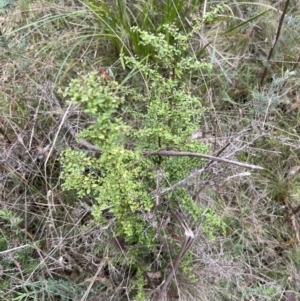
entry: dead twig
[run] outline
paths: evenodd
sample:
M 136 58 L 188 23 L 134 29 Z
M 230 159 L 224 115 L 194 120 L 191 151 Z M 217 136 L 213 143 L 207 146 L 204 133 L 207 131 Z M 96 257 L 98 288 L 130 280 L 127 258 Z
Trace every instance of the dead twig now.
M 276 32 L 275 36 L 272 42 L 272 45 L 267 58 L 267 63 L 269 63 L 272 57 L 276 44 L 279 39 L 280 34 L 285 16 L 289 5 L 290 0 L 287 0 L 285 4 L 285 6 L 280 18 L 278 26 Z M 266 66 L 264 69 L 259 85 L 259 90 L 261 93 L 262 86 L 263 88 L 265 78 L 267 74 L 268 67 Z
M 202 154 L 198 153 L 188 152 L 170 151 L 160 150 L 159 151 L 149 152 L 143 152 L 143 155 L 148 156 L 158 155 L 159 156 L 178 156 L 176 157 L 182 156 L 193 157 L 205 159 L 213 161 L 223 162 L 224 163 L 233 164 L 242 167 L 258 170 L 263 170 L 264 168 L 260 166 L 254 165 L 249 164 L 236 161 L 227 159 L 225 158 Z
M 297 224 L 296 217 L 297 211 L 292 209 L 290 204 L 287 199 L 286 201 L 285 199 L 285 206 L 288 212 L 288 217 L 291 222 L 293 230 L 297 240 L 297 244 L 300 245 L 300 237 L 298 229 L 299 228 Z
M 95 281 L 99 280 L 99 276 L 100 272 L 102 272 L 104 267 L 106 263 L 106 259 L 103 259 L 103 260 L 100 264 L 97 271 L 93 277 L 89 279 L 89 285 L 84 294 L 80 300 L 80 301 L 84 301 L 88 299 L 87 298 L 91 290 L 93 285 L 94 285 Z
M 171 209 L 172 214 L 177 220 L 185 232 L 185 238 L 179 253 L 178 254 L 171 267 L 171 271 L 163 283 L 158 286 L 151 294 L 152 295 L 156 293 L 159 293 L 157 298 L 154 300 L 160 301 L 163 297 L 165 293 L 166 293 L 171 281 L 175 275 L 176 272 L 181 261 L 192 245 L 194 241 L 195 237 L 193 232 L 189 227 L 186 222 L 185 219 L 176 212 L 172 210 Z

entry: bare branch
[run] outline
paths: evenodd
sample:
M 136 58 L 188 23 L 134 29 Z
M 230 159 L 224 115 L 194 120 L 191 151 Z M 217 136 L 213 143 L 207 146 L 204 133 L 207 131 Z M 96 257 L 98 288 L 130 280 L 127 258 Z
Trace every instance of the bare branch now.
M 176 212 L 172 210 L 171 211 L 172 213 L 175 217 L 185 232 L 184 234 L 185 236 L 184 241 L 180 250 L 180 251 L 176 257 L 176 259 L 172 262 L 171 271 L 163 283 L 156 288 L 151 294 L 151 295 L 158 292 L 160 293 L 156 299 L 158 301 L 162 300 L 162 299 L 168 288 L 171 282 L 171 281 L 175 275 L 179 265 L 185 255 L 189 250 L 194 242 L 195 236 L 193 232 L 189 227 L 185 219 Z
M 276 44 L 279 39 L 280 34 L 285 16 L 290 2 L 290 0 L 287 0 L 285 4 L 284 9 L 281 15 L 274 39 L 273 39 L 271 48 L 268 55 L 267 60 L 268 64 L 269 63 L 272 57 L 274 49 Z M 262 87 L 263 87 L 265 78 L 267 74 L 268 67 L 266 66 L 264 69 L 259 85 L 259 91 L 261 91 Z
M 159 150 L 161 151 L 149 152 L 143 152 L 143 155 L 148 156 L 158 155 L 159 156 L 177 156 L 175 157 L 183 156 L 200 158 L 209 160 L 214 161 L 237 165 L 237 166 L 258 170 L 263 170 L 264 168 L 260 166 L 254 165 L 249 164 L 223 158 L 198 153 L 188 152 L 169 151 Z
M 91 151 L 93 151 L 97 153 L 102 153 L 101 149 L 100 148 L 85 140 L 81 139 L 82 140 L 77 140 L 77 143 L 82 146 Z M 68 128 L 70 133 L 75 140 L 76 140 L 76 133 L 74 129 L 73 129 L 68 121 L 65 121 L 65 125 L 66 124 Z

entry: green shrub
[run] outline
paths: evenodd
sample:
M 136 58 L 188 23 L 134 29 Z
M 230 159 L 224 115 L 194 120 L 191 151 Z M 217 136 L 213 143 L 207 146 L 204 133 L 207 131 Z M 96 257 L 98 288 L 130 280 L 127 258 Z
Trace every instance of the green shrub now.
M 190 75 L 201 70 L 209 70 L 212 66 L 189 55 L 187 42 L 193 33 L 182 35 L 175 26 L 169 24 L 162 26 L 163 33 L 153 34 L 135 27 L 131 29 L 141 35 L 140 44 L 146 47 L 153 47 L 153 60 L 141 59 L 121 54 L 120 60 L 125 68 L 131 68 L 131 78 L 145 83 L 143 88 L 122 84 L 94 72 L 74 80 L 63 94 L 74 103 L 81 103 L 86 113 L 95 118 L 95 123 L 80 133 L 79 138 L 88 140 L 101 149 L 101 157 L 91 156 L 82 151 L 66 150 L 62 157 L 64 188 L 75 189 L 80 197 L 87 195 L 93 197 L 96 202 L 93 213 L 94 217 L 104 224 L 108 223 L 102 214 L 107 211 L 116 221 L 110 229 L 125 240 L 131 246 L 144 246 L 140 249 L 132 249 L 131 254 L 137 270 L 146 269 L 152 256 L 145 256 L 145 252 L 149 254 L 154 252 L 159 241 L 156 231 L 153 227 L 153 218 L 160 225 L 167 210 L 181 207 L 199 223 L 205 209 L 196 204 L 185 188 L 180 188 L 160 198 L 156 198 L 152 192 L 158 189 L 157 185 L 166 186 L 177 182 L 188 175 L 193 168 L 199 167 L 199 160 L 188 158 L 150 156 L 152 151 L 161 150 L 191 151 L 205 153 L 209 147 L 201 142 L 190 141 L 189 137 L 197 128 L 204 109 L 198 96 L 193 95 L 189 86 L 182 81 L 181 77 Z M 202 228 L 212 239 L 215 231 L 221 229 L 221 222 L 211 208 L 208 215 L 207 224 Z M 142 279 L 137 279 L 138 286 L 140 294 Z M 146 260 L 142 268 L 141 261 Z

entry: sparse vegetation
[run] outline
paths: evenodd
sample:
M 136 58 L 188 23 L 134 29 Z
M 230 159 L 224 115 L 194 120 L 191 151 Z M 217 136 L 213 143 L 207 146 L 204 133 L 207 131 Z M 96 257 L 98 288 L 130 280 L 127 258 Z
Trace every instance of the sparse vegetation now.
M 300 4 L 294 0 L 277 2 L 269 0 L 256 2 L 179 0 L 149 1 L 97 1 L 93 0 L 45 1 L 0 1 L 1 38 L 0 113 L 1 176 L 0 181 L 0 284 L 1 300 L 51 300 L 55 301 L 132 300 L 286 300 L 291 301 L 299 298 L 300 256 L 299 211 L 299 109 L 299 24 Z

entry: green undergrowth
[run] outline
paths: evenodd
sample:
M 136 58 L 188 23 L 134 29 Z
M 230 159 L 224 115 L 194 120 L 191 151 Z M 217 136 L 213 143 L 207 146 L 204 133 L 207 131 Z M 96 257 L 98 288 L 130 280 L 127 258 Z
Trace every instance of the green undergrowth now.
M 295 0 L 287 2 L 261 1 L 252 2 L 230 1 L 95 1 L 91 0 L 49 1 L 0 1 L 0 67 L 0 148 L 0 288 L 2 300 L 133 300 L 143 300 L 168 277 L 171 265 L 180 251 L 186 234 L 173 212 L 178 213 L 195 234 L 195 241 L 187 254 L 183 257 L 166 293 L 168 299 L 193 300 L 294 300 L 299 292 L 299 141 L 299 62 L 298 57 L 300 4 Z M 154 155 L 154 151 L 203 153 L 264 167 L 261 172 L 236 165 L 206 161 L 198 158 Z M 277 33 L 279 34 L 272 56 L 268 58 Z M 279 22 L 284 13 L 284 19 L 278 32 Z
M 125 83 L 121 84 L 96 73 L 90 73 L 72 81 L 69 87 L 64 91 L 64 96 L 69 97 L 71 102 L 82 104 L 86 113 L 95 116 L 95 124 L 80 133 L 79 138 L 91 141 L 101 149 L 101 157 L 91 157 L 84 153 L 72 150 L 65 151 L 62 159 L 64 188 L 76 190 L 79 197 L 90 196 L 96 200 L 93 211 L 94 217 L 102 223 L 111 223 L 110 218 L 105 222 L 104 212 L 110 214 L 114 221 L 116 234 L 124 238 L 134 249 L 138 246 L 145 246 L 140 251 L 134 250 L 135 263 L 139 265 L 140 258 L 145 258 L 144 252 L 150 254 L 156 252 L 157 236 L 157 229 L 153 228 L 153 223 L 161 223 L 166 215 L 180 206 L 199 223 L 204 212 L 194 201 L 186 190 L 175 191 L 162 197 L 155 195 L 155 189 L 177 182 L 187 176 L 192 168 L 199 166 L 199 160 L 184 158 L 151 156 L 151 151 L 162 150 L 187 151 L 205 153 L 209 147 L 205 144 L 187 140 L 197 127 L 197 122 L 201 117 L 203 110 L 199 97 L 194 96 L 187 85 L 181 82 L 181 76 L 203 69 L 208 71 L 211 66 L 192 57 L 186 57 L 190 35 L 182 35 L 174 25 L 163 25 L 165 33 L 155 35 L 137 28 L 131 29 L 140 32 L 141 36 L 140 44 L 154 49 L 154 63 L 134 57 L 128 57 L 122 54 L 121 59 L 124 68 L 129 68 L 145 81 L 147 88 L 143 93 Z M 222 222 L 211 209 L 207 214 L 203 227 L 204 232 L 213 237 L 213 233 L 221 228 Z M 142 268 L 147 272 L 147 266 L 152 263 L 147 260 Z M 171 38 L 177 46 L 170 44 L 167 38 Z M 155 179 L 157 172 L 161 173 L 160 179 Z M 130 103 L 125 104 L 128 98 Z M 150 220 L 146 216 L 152 216 Z M 120 117 L 124 114 L 125 118 Z

